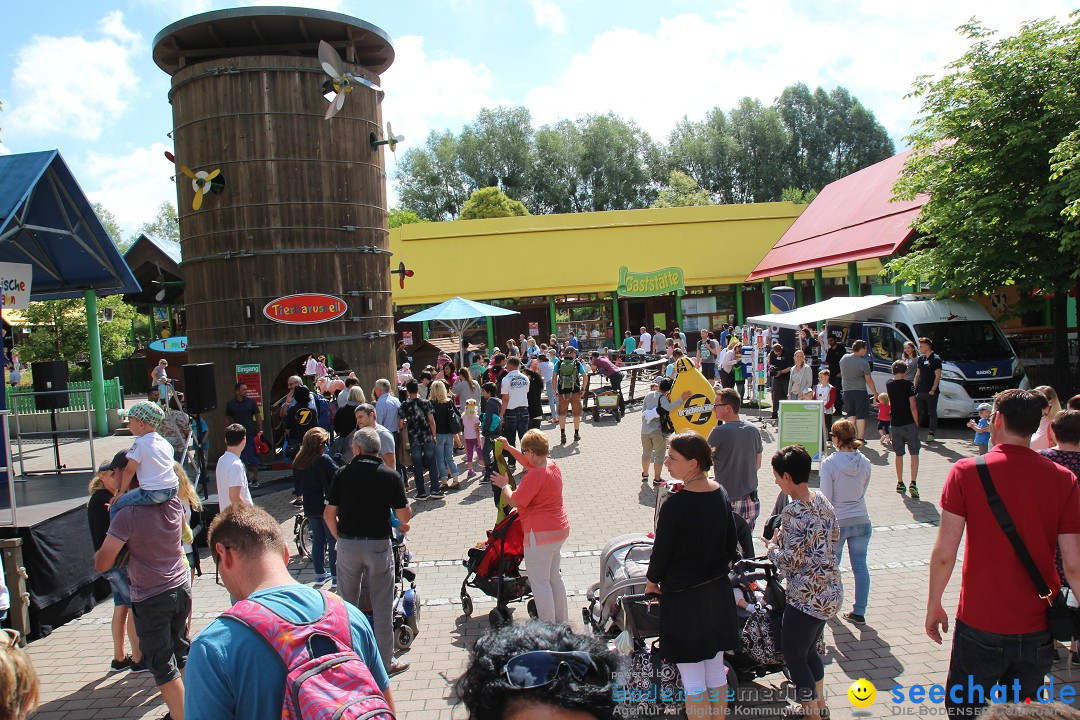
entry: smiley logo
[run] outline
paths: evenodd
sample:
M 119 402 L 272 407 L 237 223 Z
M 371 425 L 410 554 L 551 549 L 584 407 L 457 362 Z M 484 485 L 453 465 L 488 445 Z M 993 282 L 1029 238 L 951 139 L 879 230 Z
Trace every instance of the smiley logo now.
M 866 708 L 873 704 L 876 697 L 876 688 L 871 682 L 861 677 L 849 687 L 848 694 L 849 700 L 854 707 L 861 708 Z

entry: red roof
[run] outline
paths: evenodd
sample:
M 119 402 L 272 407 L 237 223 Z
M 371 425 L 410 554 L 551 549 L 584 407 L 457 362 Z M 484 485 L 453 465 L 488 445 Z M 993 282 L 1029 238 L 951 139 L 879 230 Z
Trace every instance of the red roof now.
M 893 185 L 900 175 L 910 151 L 906 151 L 828 184 L 794 222 L 746 280 L 751 281 L 855 261 L 879 258 L 894 254 L 914 233 L 910 226 L 929 196 L 924 194 L 911 201 L 893 201 Z

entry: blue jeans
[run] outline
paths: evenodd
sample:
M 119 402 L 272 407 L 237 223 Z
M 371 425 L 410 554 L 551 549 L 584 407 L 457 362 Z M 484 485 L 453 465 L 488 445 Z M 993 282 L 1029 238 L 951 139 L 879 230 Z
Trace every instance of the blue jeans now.
M 558 416 L 558 395 L 555 388 L 553 379 L 549 379 L 546 383 L 546 390 L 550 412 L 551 420 L 554 421 Z
M 460 471 L 454 459 L 454 434 L 436 434 L 436 461 L 440 479 L 458 475 Z M 453 470 L 448 472 L 448 468 Z
M 257 431 L 254 429 L 248 432 L 245 447 L 241 454 L 241 459 L 246 467 L 255 467 L 259 465 L 258 456 L 256 450 L 256 441 Z
M 410 449 L 411 460 L 417 495 L 424 496 L 428 494 L 424 488 L 424 469 L 427 468 L 430 479 L 430 491 L 434 492 L 440 490 L 440 484 L 439 480 L 440 474 L 437 467 L 435 457 L 435 443 L 430 440 L 423 442 L 412 442 Z
M 484 437 L 482 446 L 483 450 L 484 472 L 484 478 L 485 482 L 490 482 L 491 477 L 497 470 L 494 455 L 494 447 L 495 437 Z
M 503 427 L 503 435 L 513 446 L 518 446 L 520 437 L 521 439 L 528 430 L 530 420 L 528 407 L 522 408 L 508 409 L 505 413 Z M 516 460 L 507 452 L 507 463 L 511 471 L 516 467 Z
M 156 490 L 145 490 L 139 487 L 129 491 L 113 502 L 110 508 L 110 520 L 123 507 L 139 505 L 155 505 L 164 503 L 176 496 L 178 491 L 178 487 Z
M 1018 700 L 1022 704 L 1029 696 L 1034 704 L 1045 674 L 1050 672 L 1056 652 L 1049 631 L 1014 635 L 995 634 L 976 629 L 956 620 L 946 688 L 945 706 L 951 717 L 971 717 L 972 710 L 982 706 L 991 700 L 991 690 L 995 684 L 1003 685 L 1009 690 L 1008 701 L 1014 703 L 1013 682 L 1018 680 L 1020 689 Z
M 850 550 L 850 562 L 854 576 L 855 590 L 855 599 L 853 607 L 853 613 L 859 615 L 865 615 L 870 587 L 870 576 L 867 564 L 867 555 L 869 542 L 872 534 L 872 526 L 869 522 L 857 525 L 849 526 L 840 528 L 840 539 L 833 548 L 838 566 L 842 558 L 845 542 Z
M 308 521 L 312 535 L 312 558 L 315 572 L 318 576 L 325 572 L 325 559 L 328 548 L 329 553 L 330 575 L 337 577 L 336 565 L 337 557 L 336 543 L 329 531 L 324 519 L 319 516 L 309 516 Z

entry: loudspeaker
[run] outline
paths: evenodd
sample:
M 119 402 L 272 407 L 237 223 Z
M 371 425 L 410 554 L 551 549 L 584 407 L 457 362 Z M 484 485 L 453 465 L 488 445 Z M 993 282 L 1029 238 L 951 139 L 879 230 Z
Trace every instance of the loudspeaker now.
M 182 365 L 186 411 L 191 414 L 200 414 L 217 408 L 214 367 L 214 363 L 199 363 Z
M 33 379 L 33 388 L 35 392 L 55 391 L 68 389 L 68 367 L 66 361 L 58 360 L 54 361 L 44 361 L 31 363 Z M 55 410 L 67 408 L 70 404 L 68 393 L 59 393 L 57 394 L 35 396 L 37 410 Z

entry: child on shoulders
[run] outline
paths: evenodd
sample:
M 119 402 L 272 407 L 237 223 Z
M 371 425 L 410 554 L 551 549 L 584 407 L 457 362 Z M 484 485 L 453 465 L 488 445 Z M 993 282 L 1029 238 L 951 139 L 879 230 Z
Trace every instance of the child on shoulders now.
M 116 499 L 110 507 L 110 518 L 115 516 L 119 509 L 129 506 L 162 504 L 176 496 L 179 488 L 179 480 L 173 469 L 174 462 L 172 445 L 156 431 L 164 421 L 166 415 L 160 405 L 147 401 L 141 401 L 134 404 L 128 413 L 128 426 L 136 440 L 131 449 L 127 451 L 128 462 L 123 471 Z M 128 492 L 133 477 L 138 472 L 139 487 Z

